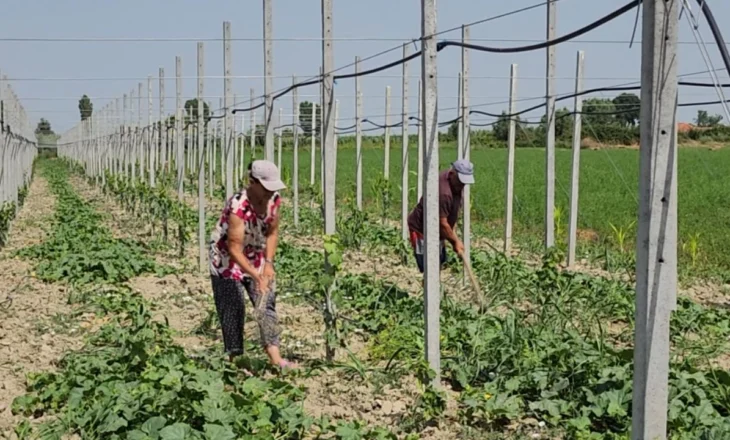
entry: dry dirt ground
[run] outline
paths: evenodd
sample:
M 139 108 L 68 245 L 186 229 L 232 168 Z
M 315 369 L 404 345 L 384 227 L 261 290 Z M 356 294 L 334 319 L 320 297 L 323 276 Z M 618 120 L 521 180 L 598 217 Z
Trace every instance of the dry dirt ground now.
M 56 284 L 45 284 L 34 278 L 31 262 L 13 256 L 13 252 L 27 246 L 42 242 L 52 228 L 55 199 L 49 191 L 47 181 L 37 175 L 31 184 L 27 198 L 17 217 L 12 224 L 9 242 L 0 254 L 0 437 L 10 438 L 12 429 L 21 419 L 12 415 L 10 407 L 14 398 L 24 393 L 26 373 L 54 369 L 54 364 L 66 351 L 78 349 L 82 344 L 82 335 L 90 327 L 96 325 L 93 314 L 83 314 L 72 318 L 69 314 L 70 308 L 67 304 L 67 292 L 63 286 Z

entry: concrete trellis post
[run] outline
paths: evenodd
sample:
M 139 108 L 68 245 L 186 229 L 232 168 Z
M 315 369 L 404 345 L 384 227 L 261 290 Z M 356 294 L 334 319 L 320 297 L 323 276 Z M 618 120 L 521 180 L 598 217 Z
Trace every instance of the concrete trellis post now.
M 250 114 L 250 129 L 251 131 L 250 136 L 250 140 L 252 159 L 252 161 L 255 156 L 256 144 L 256 115 L 254 110 Z M 253 106 L 254 104 L 255 92 L 252 87 L 250 90 L 250 105 Z
M 320 76 L 322 80 L 320 82 L 320 120 L 321 118 L 320 127 L 321 127 L 320 132 L 320 189 L 323 195 L 324 193 L 324 187 L 325 169 L 324 165 L 325 157 L 325 135 L 324 131 L 325 125 L 325 112 L 324 108 L 325 102 L 325 90 L 324 83 L 323 68 L 320 66 Z M 333 92 L 333 100 L 334 98 L 334 90 Z
M 463 158 L 463 116 L 462 112 L 463 108 L 462 103 L 462 74 L 460 71 L 457 76 L 457 120 L 457 141 L 456 145 L 457 155 L 457 159 Z
M 222 125 L 222 120 L 218 118 L 216 125 L 216 137 L 220 146 L 220 152 L 219 171 L 219 181 L 222 186 L 225 185 L 225 162 L 224 141 L 223 137 L 224 137 Z M 219 108 L 224 109 L 224 99 L 220 97 L 219 102 Z M 216 162 L 218 159 L 216 156 Z
M 401 124 L 402 140 L 401 195 L 401 225 L 402 239 L 407 241 L 408 235 L 407 217 L 409 210 L 409 116 L 408 95 L 409 91 L 408 82 L 408 63 L 404 62 L 402 69 L 402 103 Z M 403 44 L 403 58 L 407 58 L 409 54 L 409 44 Z
M 545 245 L 547 249 L 555 244 L 554 233 L 555 178 L 555 114 L 556 102 L 555 93 L 556 59 L 556 46 L 547 47 L 546 101 L 546 118 L 547 122 L 546 149 L 546 199 L 545 222 Z M 556 30 L 557 8 L 556 2 L 549 0 L 547 3 L 547 41 L 555 40 Z
M 176 140 L 176 155 L 177 175 L 178 197 L 179 201 L 183 201 L 184 181 L 184 170 L 183 119 L 183 112 L 182 83 L 182 62 L 181 57 L 177 56 L 176 59 L 176 116 L 175 120 Z
M 641 126 L 638 224 L 636 258 L 636 306 L 632 419 L 631 438 L 635 439 L 666 439 L 669 391 L 668 387 L 670 339 L 669 325 L 671 312 L 676 309 L 677 281 L 677 126 L 676 122 L 677 100 L 677 43 L 680 0 L 650 0 L 643 3 Z
M 299 191 L 298 187 L 299 183 L 299 172 L 298 141 L 298 123 L 299 115 L 298 94 L 298 90 L 294 87 L 292 97 L 293 119 L 293 168 L 292 172 L 293 204 L 293 208 L 294 224 L 296 228 L 299 224 Z M 292 79 L 292 85 L 296 84 L 296 75 Z
M 158 162 L 162 171 L 163 175 L 167 166 L 168 157 L 167 152 L 167 133 L 165 119 L 165 76 L 164 68 L 159 68 L 158 76 L 159 78 L 159 86 L 158 84 L 159 92 L 159 128 L 160 146 Z
M 265 97 L 264 114 L 265 142 L 265 153 L 264 158 L 270 161 L 274 161 L 274 141 L 272 121 L 273 117 L 273 39 L 273 27 L 272 0 L 263 0 L 264 30 L 263 28 L 264 48 L 264 93 Z
M 282 149 L 283 127 L 283 108 L 279 108 L 277 124 L 278 128 L 277 129 L 278 140 L 277 157 L 277 166 L 281 173 L 282 170 Z
M 131 176 L 131 183 L 133 187 L 135 186 L 137 177 L 136 176 L 136 169 L 137 151 L 138 147 L 137 143 L 139 138 L 140 125 L 136 124 L 134 131 L 134 135 L 131 142 L 129 156 L 130 154 L 130 160 L 129 160 L 131 168 L 130 172 Z M 135 90 L 131 90 L 130 97 L 131 123 L 135 123 L 134 105 L 136 100 L 135 94 Z M 97 124 L 93 122 L 92 126 L 96 126 Z M 94 134 L 91 135 L 95 138 Z M 94 152 L 97 150 L 94 148 Z M 95 142 L 99 140 L 95 140 Z
M 461 86 L 459 91 L 461 98 L 461 114 L 462 140 L 460 156 L 466 160 L 470 160 L 471 144 L 470 130 L 469 85 L 469 53 L 467 47 L 462 47 L 461 56 L 462 54 Z M 472 185 L 466 185 L 463 190 L 463 235 L 464 255 L 465 261 L 471 261 L 470 257 L 471 251 L 471 195 Z M 469 26 L 462 26 L 462 41 L 465 45 L 469 43 Z M 464 281 L 468 282 L 468 274 L 464 270 Z
M 423 159 L 424 155 L 423 150 L 424 150 L 423 137 L 423 119 L 424 121 L 423 112 L 422 87 L 421 79 L 418 83 L 417 102 L 418 100 L 418 119 L 419 121 L 417 155 L 418 155 L 417 168 L 417 200 L 421 199 L 423 192 L 423 166 L 424 162 Z
M 322 133 L 323 141 L 323 161 L 322 165 L 323 177 L 322 181 L 323 187 L 324 214 L 324 233 L 328 235 L 336 234 L 335 217 L 335 187 L 336 165 L 335 134 L 335 108 L 333 74 L 334 62 L 332 36 L 332 0 L 322 0 L 322 49 L 323 53 L 322 66 L 322 95 L 323 105 L 322 109 L 323 121 Z
M 211 199 L 213 198 L 214 181 L 215 159 L 215 142 L 214 134 L 212 128 L 213 124 L 209 122 L 211 121 L 206 121 L 205 125 L 206 135 L 207 152 L 208 160 L 208 194 Z M 209 108 L 212 108 L 212 106 L 209 102 Z
M 137 153 L 137 159 L 139 162 L 139 176 L 141 181 L 144 182 L 145 177 L 144 144 L 145 129 L 143 125 L 142 113 L 143 83 L 138 83 L 137 104 L 137 118 L 139 130 L 139 134 L 136 147 Z
M 225 176 L 226 194 L 226 200 L 233 195 L 233 147 L 232 143 L 233 137 L 233 126 L 232 115 L 230 111 L 233 105 L 232 100 L 233 97 L 231 71 L 232 62 L 231 39 L 231 27 L 230 22 L 224 22 L 223 26 L 224 52 L 224 104 L 223 108 L 225 113 L 224 120 L 224 143 L 223 152 L 225 156 L 226 170 Z
M 574 126 L 572 150 L 571 191 L 570 200 L 569 228 L 568 245 L 568 257 L 567 262 L 569 269 L 575 265 L 577 231 L 579 186 L 580 164 L 580 158 L 582 119 L 582 106 L 583 101 L 582 96 L 579 95 L 583 90 L 584 52 L 580 50 L 577 55 L 576 71 L 575 102 Z
M 125 92 L 123 95 L 122 132 L 122 146 L 123 162 L 122 160 L 123 168 L 123 172 L 125 179 L 130 177 L 128 164 L 129 162 L 129 155 L 128 150 L 130 143 L 127 135 L 128 131 L 127 126 L 128 128 L 129 107 L 130 109 L 128 96 Z M 83 144 L 88 144 L 88 125 L 86 121 L 82 121 Z
M 238 168 L 239 169 L 238 174 L 237 184 L 241 184 L 245 177 L 246 170 L 245 161 L 245 145 L 246 141 L 245 130 L 245 116 L 243 113 L 241 116 L 241 136 L 239 149 Z
M 115 102 L 115 111 L 114 115 L 116 131 L 114 146 L 113 157 L 113 173 L 118 175 L 120 173 L 121 169 L 120 150 L 121 152 L 121 141 L 123 132 L 122 128 L 121 105 L 121 99 L 116 97 Z M 82 138 L 84 133 L 81 133 Z
M 155 186 L 155 154 L 156 148 L 154 144 L 154 134 L 153 119 L 152 115 L 153 111 L 153 103 L 152 88 L 153 80 L 152 76 L 148 76 L 148 122 L 149 130 L 147 140 L 148 138 L 149 160 L 149 184 L 153 189 Z
M 355 93 L 356 105 L 355 114 L 356 136 L 356 205 L 358 209 L 362 210 L 363 199 L 362 198 L 362 115 L 362 106 L 361 83 L 360 76 L 355 76 Z M 355 60 L 355 74 L 358 75 L 360 70 L 360 57 L 358 56 Z
M 312 102 L 311 125 L 311 134 L 310 132 L 311 139 L 310 154 L 311 152 L 310 171 L 310 184 L 313 188 L 315 183 L 316 167 L 316 147 L 317 120 L 317 113 L 318 105 L 316 102 Z
M 514 183 L 515 150 L 516 132 L 516 123 L 514 117 L 510 117 L 509 122 L 508 145 L 508 156 L 506 178 L 505 226 L 504 237 L 504 252 L 507 256 L 511 250 L 512 242 L 513 219 Z M 516 110 L 517 74 L 517 65 L 512 63 L 510 73 L 510 79 L 509 114 L 514 114 Z
M 238 165 L 239 159 L 239 137 L 238 133 L 239 128 L 237 122 L 237 118 L 235 114 L 231 116 L 233 128 L 232 129 L 232 146 L 233 176 L 233 190 L 234 192 L 238 190 L 239 174 L 239 169 Z M 233 98 L 234 106 L 238 100 L 238 96 L 234 94 Z
M 425 354 L 430 367 L 435 372 L 434 385 L 440 386 L 440 300 L 439 221 L 438 217 L 439 205 L 438 183 L 439 179 L 439 153 L 437 99 L 437 47 L 435 35 L 437 31 L 436 16 L 436 0 L 422 0 L 422 66 L 421 73 L 423 85 L 423 116 L 421 129 L 423 133 L 424 147 L 424 218 L 424 286 L 425 346 Z
M 391 87 L 386 85 L 385 100 L 385 118 L 384 141 L 384 171 L 383 175 L 385 180 L 389 180 L 390 160 L 390 114 L 391 92 Z
M 205 247 L 206 243 L 205 236 L 205 173 L 204 160 L 205 156 L 204 117 L 204 44 L 200 41 L 197 46 L 198 65 L 197 70 L 198 81 L 197 90 L 197 101 L 198 115 L 197 119 L 198 131 L 198 221 L 199 266 L 200 271 L 204 273 L 207 263 L 207 255 Z
M 335 114 L 334 125 L 335 129 L 334 138 L 334 156 L 335 165 L 337 162 L 337 156 L 339 144 L 339 135 L 336 130 L 337 125 L 338 127 L 339 121 L 339 100 L 335 99 Z

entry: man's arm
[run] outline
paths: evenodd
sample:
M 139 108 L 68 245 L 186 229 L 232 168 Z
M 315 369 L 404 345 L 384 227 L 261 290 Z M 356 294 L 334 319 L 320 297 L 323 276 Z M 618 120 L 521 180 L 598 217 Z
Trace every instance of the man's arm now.
M 439 221 L 440 231 L 441 237 L 447 240 L 452 246 L 455 252 L 460 256 L 463 254 L 464 250 L 463 244 L 456 234 L 453 228 L 449 225 L 447 217 L 440 217 Z

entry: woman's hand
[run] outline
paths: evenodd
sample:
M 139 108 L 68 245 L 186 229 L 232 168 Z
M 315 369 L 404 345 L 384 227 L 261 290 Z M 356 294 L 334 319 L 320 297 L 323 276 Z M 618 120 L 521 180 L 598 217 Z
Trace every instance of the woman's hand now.
M 268 290 L 269 286 L 275 277 L 275 270 L 272 262 L 266 261 L 264 266 L 263 271 L 259 278 L 260 278 L 260 292 L 264 293 Z
M 264 267 L 262 275 L 264 278 L 268 278 L 269 280 L 273 280 L 275 277 L 275 271 L 273 263 L 269 261 L 266 261 Z

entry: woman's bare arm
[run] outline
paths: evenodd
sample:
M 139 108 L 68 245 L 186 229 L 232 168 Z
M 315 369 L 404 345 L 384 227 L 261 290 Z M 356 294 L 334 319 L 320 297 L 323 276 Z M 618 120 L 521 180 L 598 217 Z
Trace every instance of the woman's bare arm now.
M 243 253 L 243 247 L 245 228 L 245 222 L 234 214 L 230 214 L 228 223 L 229 225 L 227 233 L 228 239 L 227 241 L 229 253 L 234 262 L 239 265 L 244 272 L 252 277 L 258 283 L 260 280 L 260 276 L 257 269 L 253 267 Z

